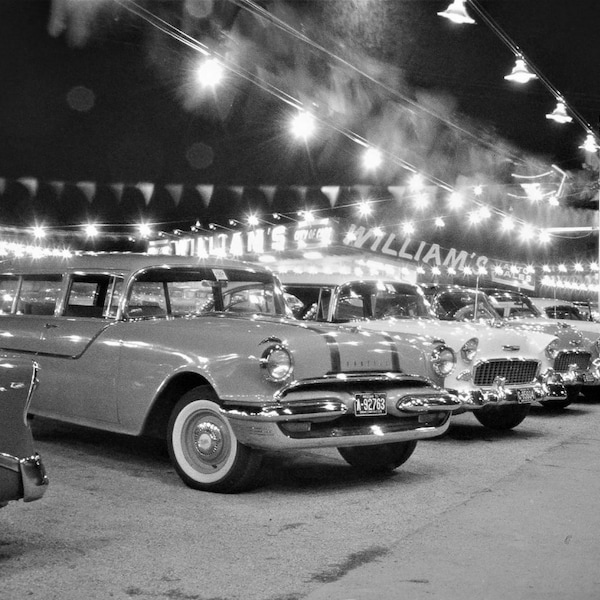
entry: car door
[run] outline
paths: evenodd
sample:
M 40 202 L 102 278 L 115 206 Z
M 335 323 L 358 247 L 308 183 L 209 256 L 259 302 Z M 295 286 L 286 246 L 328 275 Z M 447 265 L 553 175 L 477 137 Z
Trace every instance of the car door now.
M 45 408 L 50 408 L 61 415 L 74 416 L 84 420 L 114 422 L 118 421 L 115 385 L 121 348 L 113 336 L 115 326 L 116 306 L 122 290 L 122 278 L 107 274 L 70 274 L 65 283 L 67 288 L 64 303 L 59 307 L 55 316 L 44 323 L 38 355 L 44 374 L 36 400 L 40 406 L 46 401 Z

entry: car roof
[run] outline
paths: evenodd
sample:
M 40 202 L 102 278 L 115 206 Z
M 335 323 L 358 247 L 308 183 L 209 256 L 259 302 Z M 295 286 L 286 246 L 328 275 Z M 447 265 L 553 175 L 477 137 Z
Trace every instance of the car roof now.
M 546 298 L 530 297 L 531 302 L 535 305 L 542 307 L 565 306 L 576 306 L 570 301 L 559 299 Z
M 5 259 L 0 268 L 0 273 L 8 274 L 13 273 L 49 273 L 85 270 L 105 271 L 125 273 L 134 272 L 147 268 L 160 266 L 214 268 L 235 268 L 265 273 L 272 270 L 254 264 L 216 257 L 205 258 L 137 253 L 109 252 L 81 252 L 66 256 L 28 257 L 21 257 Z
M 284 286 L 323 287 L 327 287 L 331 288 L 340 285 L 352 283 L 388 282 L 397 285 L 403 285 L 408 286 L 414 289 L 420 289 L 420 286 L 410 282 L 400 281 L 390 277 L 362 277 L 354 275 L 335 273 L 330 274 L 318 273 L 314 274 L 308 273 L 301 273 L 285 272 L 283 273 L 278 273 L 278 277 Z

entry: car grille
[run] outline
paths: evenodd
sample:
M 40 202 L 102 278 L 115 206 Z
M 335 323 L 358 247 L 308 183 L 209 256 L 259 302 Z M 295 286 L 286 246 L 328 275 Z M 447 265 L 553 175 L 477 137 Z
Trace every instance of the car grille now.
M 476 366 L 474 377 L 474 384 L 478 386 L 493 386 L 497 377 L 505 378 L 505 385 L 529 384 L 534 380 L 538 370 L 539 362 L 534 360 L 521 360 L 501 359 L 483 362 Z
M 577 370 L 588 370 L 591 365 L 591 354 L 587 352 L 561 352 L 555 360 L 554 369 L 559 372 L 564 372 L 568 371 L 570 365 L 576 365 Z

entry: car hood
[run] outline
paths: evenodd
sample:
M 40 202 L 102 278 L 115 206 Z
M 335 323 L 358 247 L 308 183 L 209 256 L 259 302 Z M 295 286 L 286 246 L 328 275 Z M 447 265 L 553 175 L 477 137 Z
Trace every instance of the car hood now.
M 360 325 L 365 329 L 378 331 L 419 333 L 439 336 L 447 344 L 458 351 L 471 337 L 479 340 L 478 356 L 501 358 L 512 356 L 538 356 L 556 336 L 543 332 L 535 331 L 528 334 L 513 328 L 508 328 L 501 324 L 497 326 L 476 322 L 457 322 L 432 319 L 391 319 L 361 321 Z
M 165 327 L 165 331 L 175 331 L 171 335 L 194 335 L 195 323 L 204 331 L 212 333 L 225 352 L 227 347 L 235 349 L 236 353 L 247 356 L 254 355 L 259 356 L 271 345 L 280 344 L 288 348 L 294 358 L 300 377 L 313 377 L 334 373 L 400 371 L 400 356 L 398 343 L 391 336 L 353 327 L 298 321 L 292 319 L 261 316 L 240 316 L 224 314 L 211 314 L 191 318 L 177 319 Z
M 534 317 L 522 319 L 506 320 L 504 324 L 506 328 L 522 331 L 528 333 L 536 333 L 540 332 L 552 335 L 558 338 L 560 348 L 567 348 L 571 350 L 586 344 L 582 332 L 574 327 L 570 324 L 559 321 L 553 321 L 549 319 L 537 318 Z

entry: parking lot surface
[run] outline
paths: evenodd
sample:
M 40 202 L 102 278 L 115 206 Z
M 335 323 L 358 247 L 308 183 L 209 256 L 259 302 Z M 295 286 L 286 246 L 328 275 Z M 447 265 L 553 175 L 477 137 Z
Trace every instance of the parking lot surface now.
M 600 577 L 598 573 L 600 518 L 596 506 L 600 490 L 600 403 L 580 401 L 557 413 L 535 405 L 521 426 L 504 433 L 483 428 L 470 414 L 456 417 L 447 436 L 420 443 L 410 460 L 390 476 L 359 475 L 333 450 L 268 454 L 262 484 L 254 491 L 238 495 L 207 494 L 186 488 L 172 469 L 163 444 L 35 419 L 34 433 L 52 482 L 45 497 L 31 504 L 15 503 L 0 511 L 0 597 L 12 600 L 94 599 L 295 600 L 382 600 L 402 598 L 529 598 L 583 600 L 600 597 Z

